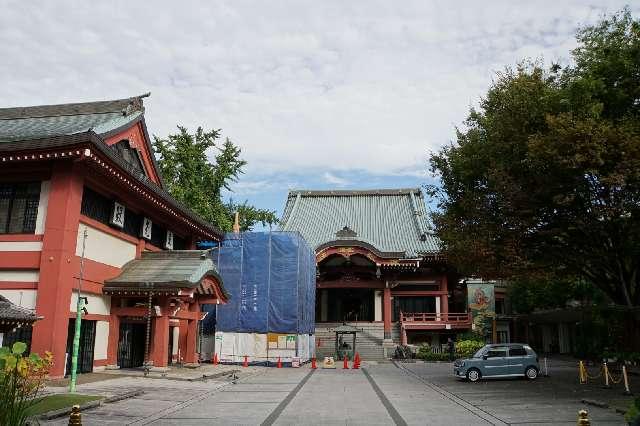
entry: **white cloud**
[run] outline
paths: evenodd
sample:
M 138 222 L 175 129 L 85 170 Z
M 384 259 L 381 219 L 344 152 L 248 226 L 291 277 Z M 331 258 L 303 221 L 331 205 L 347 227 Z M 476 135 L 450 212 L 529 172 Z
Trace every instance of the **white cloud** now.
M 329 184 L 334 185 L 340 187 L 342 187 L 350 184 L 350 181 L 346 179 L 340 177 L 330 172 L 324 172 L 322 175 L 323 181 Z
M 582 1 L 509 2 L 341 1 L 207 1 L 155 2 L 152 8 L 145 2 L 84 2 L 8 1 L 0 15 L 0 107 L 108 99 L 153 92 L 146 102 L 149 131 L 164 136 L 180 123 L 192 128 L 198 125 L 221 129 L 243 148 L 243 154 L 258 175 L 317 170 L 326 182 L 341 186 L 345 171 L 364 170 L 371 174 L 419 173 L 425 169 L 425 154 L 454 138 L 453 126 L 463 120 L 470 105 L 475 104 L 490 83 L 493 72 L 529 56 L 567 62 L 568 51 L 574 46 L 574 32 L 578 25 L 595 21 L 602 13 L 620 10 L 625 1 L 602 1 L 590 6 Z M 242 182 L 236 191 L 249 194 L 261 191 L 260 182 Z

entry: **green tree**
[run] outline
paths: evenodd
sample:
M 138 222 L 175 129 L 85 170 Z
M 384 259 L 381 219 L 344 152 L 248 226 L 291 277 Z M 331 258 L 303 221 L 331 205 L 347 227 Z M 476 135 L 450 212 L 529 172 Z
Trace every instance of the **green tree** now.
M 274 211 L 259 209 L 246 203 L 238 204 L 231 201 L 225 203 L 222 198 L 222 190 L 232 191 L 231 187 L 238 179 L 246 163 L 240 156 L 242 151 L 227 138 L 220 145 L 221 130 L 204 131 L 200 126 L 194 133 L 190 133 L 186 127 L 178 126 L 179 133 L 168 135 L 165 139 L 154 136 L 153 147 L 157 157 L 159 167 L 167 189 L 174 197 L 223 231 L 231 231 L 235 212 L 240 212 L 241 230 L 250 230 L 256 223 L 271 224 L 278 222 Z M 208 160 L 207 153 L 213 150 L 215 154 L 213 163 Z
M 429 193 L 437 199 L 439 208 L 434 218 L 437 233 L 443 241 L 444 251 L 463 273 L 480 275 L 487 278 L 539 280 L 583 280 L 601 289 L 613 302 L 629 306 L 640 306 L 640 88 L 640 23 L 626 10 L 578 32 L 579 47 L 572 52 L 575 64 L 563 70 L 557 65 L 546 71 L 537 63 L 526 62 L 514 69 L 499 73 L 477 110 L 472 109 L 463 129 L 457 130 L 457 141 L 430 156 L 431 171 L 440 176 L 440 185 L 428 187 Z

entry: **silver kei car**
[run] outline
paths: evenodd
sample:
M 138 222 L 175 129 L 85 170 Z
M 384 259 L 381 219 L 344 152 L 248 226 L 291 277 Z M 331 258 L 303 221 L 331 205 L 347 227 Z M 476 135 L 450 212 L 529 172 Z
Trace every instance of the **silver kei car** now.
M 536 379 L 539 372 L 538 356 L 528 345 L 524 344 L 513 343 L 511 344 L 489 344 L 478 350 L 471 358 L 456 360 L 454 364 L 454 375 L 459 378 L 465 378 L 471 382 L 475 382 L 483 378 L 520 377 L 525 377 L 530 380 Z

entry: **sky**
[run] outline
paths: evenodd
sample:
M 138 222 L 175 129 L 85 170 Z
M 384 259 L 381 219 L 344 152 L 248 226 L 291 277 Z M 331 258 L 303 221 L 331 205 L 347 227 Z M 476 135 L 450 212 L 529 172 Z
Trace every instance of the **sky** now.
M 471 107 L 477 105 L 497 72 L 528 58 L 567 65 L 575 44 L 575 31 L 625 7 L 625 1 L 401 1 L 256 1 L 72 1 L 0 1 L 0 107 L 7 107 L 117 99 L 152 92 L 145 100 L 147 126 L 151 134 L 166 136 L 179 124 L 192 128 L 219 129 L 241 148 L 248 165 L 229 197 L 281 213 L 289 189 L 352 189 L 418 187 L 434 181 L 428 170 L 428 154 L 451 142 Z M 640 6 L 630 9 L 637 16 Z

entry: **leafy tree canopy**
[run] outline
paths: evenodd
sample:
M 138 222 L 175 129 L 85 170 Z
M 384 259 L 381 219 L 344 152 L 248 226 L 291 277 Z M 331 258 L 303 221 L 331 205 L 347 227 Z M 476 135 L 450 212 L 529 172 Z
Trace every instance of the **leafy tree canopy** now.
M 200 126 L 195 133 L 190 133 L 186 127 L 178 126 L 179 133 L 169 135 L 165 139 L 154 136 L 153 147 L 156 153 L 159 167 L 168 191 L 178 200 L 223 231 L 231 231 L 235 212 L 239 212 L 241 231 L 250 230 L 256 223 L 271 224 L 278 222 L 274 211 L 259 209 L 245 202 L 240 204 L 230 201 L 225 203 L 222 199 L 222 190 L 231 191 L 232 184 L 237 181 L 247 162 L 240 158 L 241 150 L 227 138 L 220 145 L 218 141 L 221 137 L 221 130 L 204 131 Z M 213 164 L 207 157 L 207 152 L 213 150 L 215 153 Z
M 500 73 L 477 108 L 471 110 L 463 128 L 457 130 L 457 141 L 430 156 L 431 171 L 440 176 L 441 185 L 426 188 L 439 204 L 434 223 L 445 252 L 463 273 L 492 278 L 536 280 L 583 280 L 600 288 L 613 302 L 630 306 L 640 306 L 640 61 L 640 23 L 625 10 L 577 33 L 578 47 L 572 53 L 574 64 L 564 69 L 556 64 L 546 71 L 539 62 L 526 62 Z

